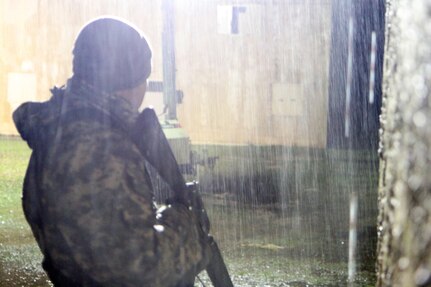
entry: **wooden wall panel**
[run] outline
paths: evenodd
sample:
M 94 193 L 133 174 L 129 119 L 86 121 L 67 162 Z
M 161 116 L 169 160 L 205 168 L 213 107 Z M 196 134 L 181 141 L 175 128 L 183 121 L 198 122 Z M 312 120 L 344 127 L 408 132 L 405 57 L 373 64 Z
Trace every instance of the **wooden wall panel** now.
M 176 0 L 176 46 L 178 77 L 177 86 L 185 92 L 184 104 L 179 107 L 179 119 L 190 134 L 193 141 L 202 143 L 245 144 L 281 144 L 324 147 L 326 143 L 327 89 L 330 22 L 330 1 L 239 1 L 235 5 L 246 7 L 244 14 L 252 14 L 251 20 L 245 21 L 251 27 L 239 27 L 239 34 L 233 35 L 221 34 L 217 32 L 217 6 L 230 3 L 227 1 L 200 1 L 188 6 Z M 272 111 L 272 85 L 276 83 L 300 85 L 303 89 L 302 116 L 275 115 Z

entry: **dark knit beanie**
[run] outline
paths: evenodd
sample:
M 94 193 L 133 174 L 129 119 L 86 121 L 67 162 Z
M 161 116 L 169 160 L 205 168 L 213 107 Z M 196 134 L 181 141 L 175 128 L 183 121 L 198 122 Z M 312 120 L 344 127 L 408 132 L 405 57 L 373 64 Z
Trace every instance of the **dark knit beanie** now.
M 80 81 L 84 81 L 97 89 L 110 93 L 117 91 L 124 90 L 136 87 L 149 77 L 151 70 L 151 51 L 147 42 L 138 30 L 121 19 L 115 18 L 99 18 L 84 26 L 76 39 L 73 51 L 73 79 Z

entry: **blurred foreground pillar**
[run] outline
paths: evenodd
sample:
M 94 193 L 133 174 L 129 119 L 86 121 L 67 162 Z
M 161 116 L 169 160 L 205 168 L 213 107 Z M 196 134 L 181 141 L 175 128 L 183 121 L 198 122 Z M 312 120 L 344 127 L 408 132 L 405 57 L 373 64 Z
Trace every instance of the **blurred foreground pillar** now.
M 431 286 L 431 115 L 431 1 L 415 0 L 387 0 L 385 62 L 383 88 L 384 95 L 382 112 L 381 157 L 379 196 L 379 238 L 377 267 L 378 277 L 377 286 Z

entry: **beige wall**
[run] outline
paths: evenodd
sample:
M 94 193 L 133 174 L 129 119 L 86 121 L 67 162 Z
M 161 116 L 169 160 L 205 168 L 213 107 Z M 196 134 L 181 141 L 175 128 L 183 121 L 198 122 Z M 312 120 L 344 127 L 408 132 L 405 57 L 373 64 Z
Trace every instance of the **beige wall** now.
M 239 35 L 225 35 L 217 33 L 217 5 L 231 1 L 196 1 L 190 6 L 180 5 L 181 0 L 177 0 L 177 40 L 178 87 L 186 93 L 184 103 L 179 110 L 179 116 L 182 123 L 189 131 L 192 139 L 197 142 L 211 143 L 262 144 L 276 144 L 285 143 L 295 145 L 326 146 L 327 93 L 330 28 L 330 6 L 328 1 L 235 1 L 248 10 L 238 17 L 246 16 L 244 33 L 240 30 Z M 282 113 L 277 107 L 280 103 L 274 98 L 273 87 L 276 83 L 286 91 L 291 91 L 294 95 L 282 94 L 289 103 Z
M 331 9 L 329 0 L 278 0 L 231 1 L 223 0 L 175 0 L 175 7 L 177 78 L 177 88 L 183 90 L 185 95 L 184 102 L 178 108 L 178 118 L 195 143 L 240 144 L 284 144 L 325 147 L 326 143 L 327 93 Z M 80 27 L 91 18 L 103 14 L 112 14 L 125 17 L 142 29 L 149 36 L 154 52 L 154 72 L 151 79 L 161 81 L 161 5 L 159 0 L 133 1 L 110 0 L 60 1 L 40 0 L 31 22 L 29 29 L 22 29 L 32 43 L 30 56 L 19 54 L 18 67 L 7 68 L 8 72 L 15 71 L 26 57 L 37 59 L 38 100 L 48 99 L 49 95 L 46 91 L 53 83 L 62 84 L 71 73 L 71 47 Z M 234 3 L 247 9 L 239 15 L 239 34 L 234 35 L 218 33 L 218 6 Z M 2 51 L 2 59 L 17 53 L 9 46 L 6 52 Z M 0 125 L 0 133 L 4 132 L 9 123 Z M 1 96 L 0 106 L 5 106 L 4 94 Z M 3 5 L 16 1 L 0 0 Z M 35 0 L 20 0 L 17 2 L 32 2 Z M 3 112 L 2 121 L 7 113 Z
M 8 88 L 7 83 L 11 73 L 33 73 L 37 79 L 36 93 L 35 100 L 41 101 L 46 100 L 50 97 L 49 89 L 54 85 L 62 86 L 72 74 L 72 50 L 74 41 L 81 27 L 93 18 L 107 14 L 126 18 L 144 31 L 154 49 L 160 50 L 161 42 L 161 6 L 158 0 L 147 0 L 143 1 L 135 0 L 126 1 L 116 0 L 81 0 L 77 1 L 37 0 L 0 0 L 0 29 L 1 33 L 0 40 L 0 47 L 4 47 L 0 52 L 0 134 L 17 134 L 11 119 L 12 110 L 8 98 Z M 154 53 L 154 66 L 153 77 L 161 79 L 161 53 Z M 13 97 L 31 100 L 35 99 L 27 94 L 17 94 Z M 29 70 L 22 63 L 31 61 L 33 68 Z M 26 11 L 23 16 L 22 10 Z

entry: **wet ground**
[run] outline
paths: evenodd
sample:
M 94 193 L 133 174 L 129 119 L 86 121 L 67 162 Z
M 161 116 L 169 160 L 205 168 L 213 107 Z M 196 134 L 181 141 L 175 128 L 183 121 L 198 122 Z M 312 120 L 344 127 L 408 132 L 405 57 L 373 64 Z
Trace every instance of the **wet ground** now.
M 204 198 L 212 224 L 212 231 L 220 246 L 235 286 L 293 286 L 297 287 L 314 286 L 347 286 L 347 231 L 342 228 L 336 229 L 318 225 L 323 215 L 321 210 L 311 208 L 310 213 L 286 212 L 283 208 L 270 204 L 256 204 L 238 201 L 231 193 L 220 193 L 206 192 Z M 19 286 L 51 286 L 40 267 L 41 255 L 22 214 L 20 200 L 22 179 L 30 152 L 22 142 L 12 141 L 0 141 L 0 287 Z M 354 286 L 374 286 L 375 279 L 373 270 L 374 262 L 369 262 L 365 259 L 358 259 L 359 272 Z M 196 282 L 196 286 L 212 286 L 204 272 Z M 340 227 L 346 225 L 339 223 Z M 338 220 L 338 216 L 333 219 Z

